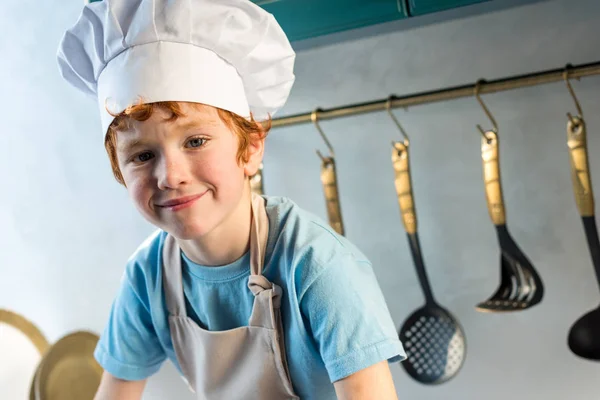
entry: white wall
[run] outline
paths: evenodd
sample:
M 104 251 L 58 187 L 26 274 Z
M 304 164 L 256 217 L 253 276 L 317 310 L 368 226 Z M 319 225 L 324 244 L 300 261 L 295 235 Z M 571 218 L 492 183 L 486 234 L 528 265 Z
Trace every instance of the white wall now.
M 566 338 L 569 327 L 582 313 L 598 305 L 600 297 L 573 197 L 566 148 L 565 113 L 575 108 L 563 82 L 483 96 L 499 123 L 502 171 L 510 231 L 543 276 L 547 294 L 542 304 L 523 313 L 497 315 L 476 313 L 474 305 L 492 293 L 498 283 L 499 259 L 495 233 L 487 213 L 481 175 L 480 140 L 474 124 L 490 125 L 474 98 L 395 111 L 411 138 L 413 176 L 422 246 L 436 297 L 463 323 L 468 340 L 468 357 L 459 377 L 439 387 L 425 387 L 411 380 L 397 364 L 392 368 L 400 399 L 474 399 L 597 400 L 600 365 L 578 359 L 567 350 Z M 96 105 L 63 83 L 56 70 L 55 51 L 62 32 L 76 20 L 82 1 L 3 0 L 0 4 L 0 107 L 3 111 L 0 156 L 3 183 L 0 193 L 0 219 L 5 227 L 0 234 L 0 307 L 12 309 L 36 322 L 52 342 L 76 328 L 102 332 L 127 256 L 152 229 L 135 211 L 122 188 L 114 182 L 102 144 Z M 513 75 L 599 60 L 600 4 L 593 0 L 556 0 L 305 50 L 297 56 L 297 83 L 282 115 L 403 94 Z M 335 148 L 346 233 L 372 259 L 397 326 L 423 302 L 396 204 L 389 143 L 399 135 L 384 112 L 321 123 Z M 326 217 L 315 148 L 325 149 L 313 125 L 275 129 L 268 140 L 265 162 L 265 188 L 268 193 L 289 196 L 311 211 Z M 600 164 L 594 154 L 600 153 L 600 119 L 595 111 L 600 104 L 600 77 L 589 77 L 573 83 L 588 122 L 592 172 L 595 187 L 600 187 Z M 150 383 L 146 399 L 191 398 L 169 364 Z

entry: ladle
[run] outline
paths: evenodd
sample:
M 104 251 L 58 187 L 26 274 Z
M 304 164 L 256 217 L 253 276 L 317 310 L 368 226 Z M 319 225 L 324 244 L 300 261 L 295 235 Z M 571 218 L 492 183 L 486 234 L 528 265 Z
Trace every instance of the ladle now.
M 597 280 L 600 286 L 600 245 L 595 218 L 595 206 L 589 166 L 587 146 L 586 126 L 579 103 L 568 81 L 568 67 L 565 73 L 565 80 L 575 102 L 579 115 L 573 117 L 569 112 L 567 115 L 569 119 L 567 125 L 567 143 L 569 150 L 572 180 L 576 204 L 582 220 Z M 571 351 L 578 356 L 591 360 L 600 361 L 600 306 L 581 317 L 574 323 L 569 332 L 568 339 L 568 345 Z

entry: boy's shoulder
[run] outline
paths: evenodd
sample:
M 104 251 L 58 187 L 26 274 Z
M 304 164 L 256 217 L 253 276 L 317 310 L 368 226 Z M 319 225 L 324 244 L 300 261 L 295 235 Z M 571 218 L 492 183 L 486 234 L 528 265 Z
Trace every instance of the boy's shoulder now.
M 270 225 L 267 256 L 274 257 L 287 261 L 288 267 L 294 268 L 302 265 L 309 266 L 315 274 L 319 268 L 347 260 L 370 263 L 366 256 L 350 241 L 345 237 L 335 232 L 325 220 L 300 206 L 289 197 L 262 195 L 266 200 L 266 210 Z M 156 229 L 147 237 L 129 257 L 125 273 L 132 286 L 137 289 L 145 288 L 145 291 L 159 290 L 161 283 L 162 248 L 167 233 L 160 229 Z
M 284 251 L 288 254 L 292 254 L 296 262 L 303 260 L 309 260 L 316 264 L 327 265 L 340 259 L 350 257 L 356 261 L 369 263 L 367 257 L 349 240 L 344 236 L 337 233 L 324 219 L 305 209 L 289 198 L 280 196 L 263 196 L 267 200 L 266 208 L 270 223 L 269 244 L 270 249 L 277 253 Z
M 160 229 L 156 229 L 136 248 L 127 261 L 125 275 L 134 289 L 145 288 L 145 291 L 151 291 L 161 284 L 158 280 L 160 273 L 163 243 L 166 236 L 166 232 Z

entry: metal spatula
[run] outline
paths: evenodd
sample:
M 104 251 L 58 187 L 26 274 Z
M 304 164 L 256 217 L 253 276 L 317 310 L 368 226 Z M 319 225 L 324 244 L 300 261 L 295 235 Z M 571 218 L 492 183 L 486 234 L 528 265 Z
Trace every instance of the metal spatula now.
M 447 381 L 457 375 L 464 362 L 466 354 L 466 340 L 462 327 L 449 311 L 439 305 L 435 300 L 429 283 L 422 256 L 417 230 L 417 222 L 412 190 L 409 163 L 408 138 L 403 142 L 393 142 L 392 161 L 395 173 L 395 185 L 400 209 L 404 226 L 406 230 L 418 278 L 426 300 L 425 305 L 414 312 L 404 321 L 399 333 L 399 337 L 402 342 L 408 357 L 402 364 L 407 373 L 418 382 L 426 384 L 439 384 Z M 391 116 L 404 134 L 404 132 L 395 118 L 390 112 Z

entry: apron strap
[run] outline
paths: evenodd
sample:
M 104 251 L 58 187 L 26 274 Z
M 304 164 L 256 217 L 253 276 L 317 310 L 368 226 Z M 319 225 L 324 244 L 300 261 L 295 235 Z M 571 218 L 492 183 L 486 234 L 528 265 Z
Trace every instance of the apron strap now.
M 167 234 L 163 246 L 162 265 L 163 283 L 167 309 L 170 315 L 184 317 L 187 315 L 185 305 L 183 285 L 182 280 L 181 251 L 173 235 Z
M 270 289 L 273 285 L 262 275 L 264 260 L 268 237 L 269 223 L 265 207 L 265 198 L 252 192 L 252 216 L 250 238 L 250 258 L 251 276 L 248 283 L 248 287 L 256 297 L 262 290 Z M 163 247 L 162 264 L 163 280 L 167 309 L 170 314 L 183 317 L 187 316 L 185 305 L 182 277 L 181 255 L 179 246 L 172 235 L 167 233 Z M 278 296 L 274 296 L 277 305 Z
M 270 283 L 264 276 L 250 275 L 248 285 L 255 296 L 253 309 L 249 321 L 249 326 L 258 326 L 274 330 L 278 329 L 280 319 L 280 309 L 282 293 L 282 289 L 277 285 Z
M 277 329 L 280 316 L 280 307 L 282 292 L 280 287 L 270 282 L 266 277 L 262 275 L 268 238 L 269 226 L 269 222 L 265 207 L 265 199 L 259 195 L 253 193 L 252 200 L 252 217 L 250 245 L 251 249 L 251 274 L 248 280 L 248 287 L 255 296 L 253 310 L 249 320 L 249 326 L 259 326 L 271 329 Z
M 252 217 L 250 237 L 250 259 L 251 275 L 258 275 L 262 276 L 265 255 L 268 238 L 269 226 L 269 221 L 266 213 L 265 204 L 266 200 L 261 196 L 255 193 L 252 193 L 252 202 L 251 206 L 252 212 Z

